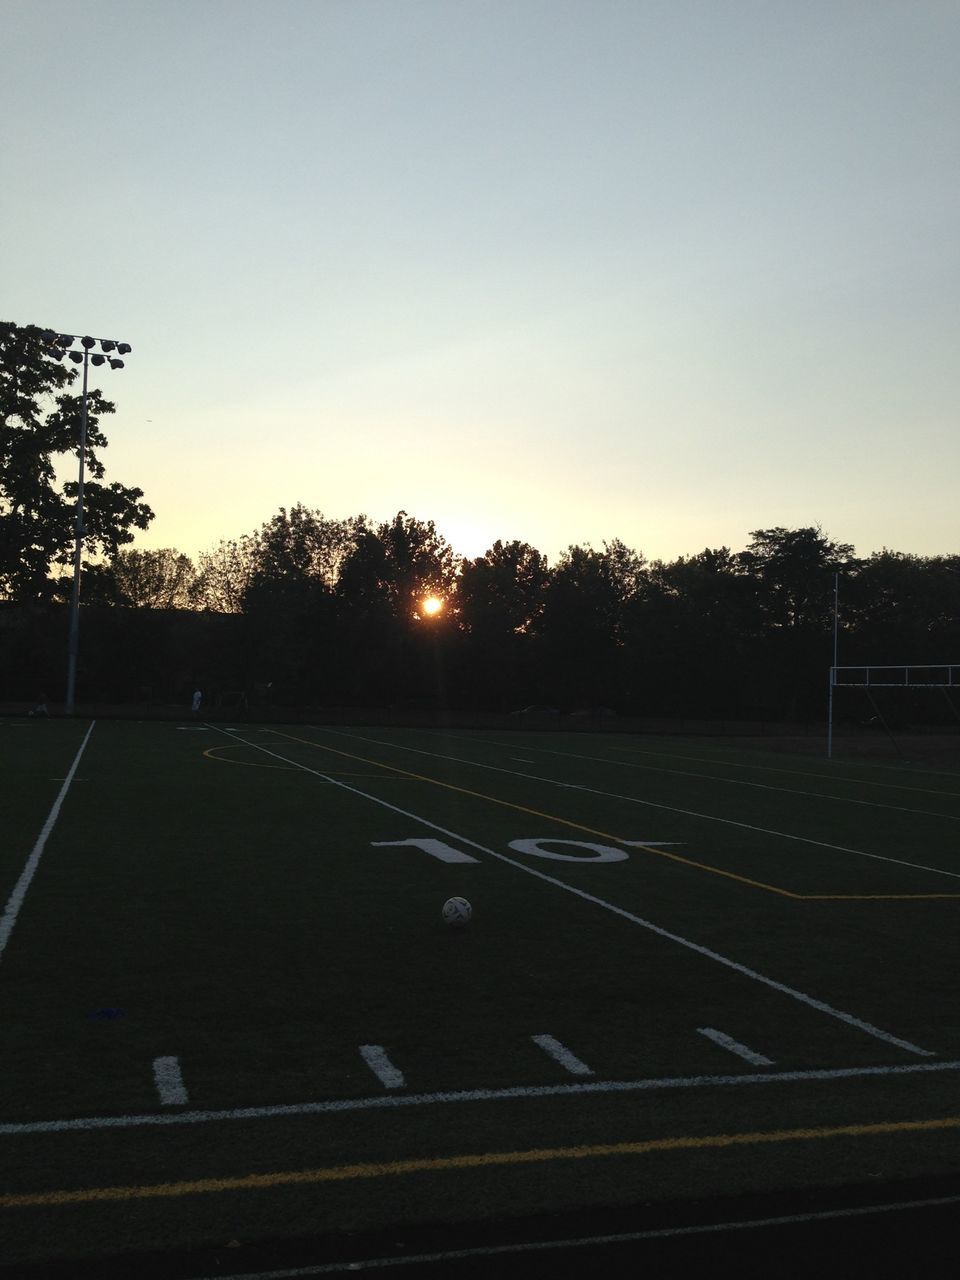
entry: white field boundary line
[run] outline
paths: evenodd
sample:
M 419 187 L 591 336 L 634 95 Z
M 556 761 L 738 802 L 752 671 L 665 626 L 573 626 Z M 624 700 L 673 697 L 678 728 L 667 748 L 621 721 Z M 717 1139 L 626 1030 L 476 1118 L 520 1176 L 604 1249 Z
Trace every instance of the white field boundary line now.
M 923 1073 L 960 1073 L 960 1060 L 942 1062 L 847 1068 L 833 1068 L 707 1076 L 684 1076 L 618 1081 L 590 1081 L 553 1085 L 486 1088 L 418 1094 L 384 1093 L 357 1098 L 335 1099 L 297 1104 L 278 1104 L 238 1108 L 171 1111 L 39 1121 L 0 1122 L 0 1137 L 213 1123 L 218 1122 L 281 1119 L 294 1116 L 335 1114 L 399 1108 L 495 1102 L 504 1100 L 579 1097 L 620 1093 L 627 1094 L 679 1090 L 805 1083 L 881 1077 L 911 1076 Z
M 805 798 L 811 798 L 942 819 L 949 821 L 960 822 L 960 815 L 943 813 L 838 795 L 805 791 L 796 788 L 706 774 L 696 771 L 670 768 L 633 761 L 596 757 L 574 752 L 564 752 L 548 748 L 538 748 L 541 752 L 565 759 L 580 760 L 618 767 L 711 781 L 733 786 L 755 788 Z M 953 797 L 955 793 L 930 793 Z
M 960 1196 L 947 1196 L 920 1200 L 883 1203 L 756 1219 L 745 1219 L 632 1232 L 513 1243 L 421 1254 L 399 1255 L 311 1265 L 304 1267 L 203 1277 L 195 1280 L 296 1280 L 303 1277 L 432 1263 L 441 1263 L 478 1258 L 630 1243 L 702 1234 L 713 1234 L 854 1218 L 893 1212 L 941 1207 L 960 1203 Z
M 74 777 L 96 722 L 90 724 L 61 788 L 48 815 L 47 819 L 7 902 L 0 924 L 0 960 L 3 955 L 27 893 L 40 861 L 47 841 L 55 826 L 63 803 Z
M 796 989 L 770 978 L 715 951 L 655 924 L 604 899 L 576 887 L 420 816 L 303 765 L 264 746 L 241 739 L 238 735 L 227 735 L 289 764 L 295 764 L 305 772 L 335 782 L 338 787 L 388 809 L 482 852 L 523 872 L 594 904 L 659 936 L 682 946 L 744 976 L 882 1041 L 920 1056 L 934 1056 L 933 1052 L 919 1047 Z M 322 749 L 322 744 L 311 744 Z
M 878 780 L 845 776 L 835 772 L 825 773 L 810 770 L 794 769 L 734 761 L 725 761 L 667 751 L 650 751 L 635 747 L 625 747 L 610 743 L 611 750 L 649 756 L 703 763 L 723 768 L 744 769 L 760 772 L 783 774 L 811 779 L 821 779 L 859 786 L 880 787 L 889 790 L 898 790 L 949 798 L 960 798 L 960 792 L 944 791 L 937 788 L 924 788 Z M 416 731 L 431 736 L 439 736 L 460 741 L 479 741 L 462 735 L 442 734 L 435 730 L 421 729 Z M 562 756 L 569 754 L 552 748 L 531 744 L 522 748 Z M 516 743 L 508 743 L 492 739 L 479 739 L 487 744 L 508 749 L 517 749 Z M 956 780 L 959 776 L 954 772 L 931 770 L 919 770 L 932 776 L 945 776 Z M 868 768 L 897 770 L 901 767 L 871 763 Z M 633 762 L 599 758 L 600 763 L 629 764 Z M 649 767 L 639 763 L 637 767 Z
M 332 729 L 320 729 L 319 731 L 374 745 L 381 745 L 395 750 L 408 752 L 451 763 L 459 763 L 565 789 L 577 789 L 586 793 L 662 810 L 690 817 L 740 828 L 767 835 L 925 871 L 960 880 L 960 873 L 849 847 L 834 844 L 758 826 L 740 821 L 703 813 L 627 795 L 600 790 L 583 785 L 566 783 L 553 779 L 459 757 L 433 752 Z M 323 744 L 315 743 L 320 749 Z

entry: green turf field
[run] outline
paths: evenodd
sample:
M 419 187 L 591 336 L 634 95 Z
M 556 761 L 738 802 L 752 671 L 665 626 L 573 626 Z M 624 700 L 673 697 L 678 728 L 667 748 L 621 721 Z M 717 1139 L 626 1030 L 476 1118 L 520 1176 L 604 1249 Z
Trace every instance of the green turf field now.
M 956 999 L 960 872 L 960 776 L 612 734 L 513 733 L 7 719 L 0 722 L 3 807 L 0 1009 L 2 1078 L 0 1231 L 4 1263 L 229 1246 L 239 1274 L 255 1242 L 623 1205 L 657 1206 L 704 1199 L 952 1175 L 959 1169 L 960 1000 Z M 475 918 L 462 932 L 443 925 L 440 906 L 452 894 L 470 899 Z

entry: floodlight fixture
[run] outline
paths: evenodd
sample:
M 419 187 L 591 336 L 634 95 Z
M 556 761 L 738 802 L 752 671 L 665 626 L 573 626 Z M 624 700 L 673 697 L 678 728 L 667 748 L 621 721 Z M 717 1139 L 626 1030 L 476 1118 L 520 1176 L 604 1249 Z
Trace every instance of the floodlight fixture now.
M 57 340 L 59 345 L 65 348 L 71 347 L 74 340 L 73 335 L 61 334 Z
M 109 364 L 112 369 L 120 369 L 125 368 L 124 361 L 116 358 L 109 358 Z
M 101 366 L 104 364 L 106 357 L 101 354 L 93 354 L 91 357 L 91 363 L 96 366 Z
M 122 342 L 117 344 L 117 351 L 119 355 L 129 354 L 132 350 L 130 344 Z
M 57 341 L 58 335 L 53 330 L 43 330 L 41 336 L 43 342 L 50 345 Z
M 88 350 L 92 348 L 96 345 L 96 339 L 90 336 L 84 336 L 81 340 L 82 346 Z
M 82 363 L 84 360 L 84 353 L 77 351 L 70 351 L 69 355 L 72 360 L 77 363 Z
M 100 341 L 101 350 L 105 353 L 111 352 L 115 349 L 116 345 L 115 341 L 104 339 Z

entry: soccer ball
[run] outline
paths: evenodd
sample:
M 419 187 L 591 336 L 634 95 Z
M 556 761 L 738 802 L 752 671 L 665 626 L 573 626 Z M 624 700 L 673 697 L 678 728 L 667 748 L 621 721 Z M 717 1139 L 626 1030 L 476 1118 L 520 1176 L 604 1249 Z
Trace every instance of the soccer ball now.
M 470 903 L 462 897 L 457 896 L 449 899 L 444 903 L 442 910 L 443 920 L 449 925 L 456 927 L 466 927 L 472 916 L 472 908 Z

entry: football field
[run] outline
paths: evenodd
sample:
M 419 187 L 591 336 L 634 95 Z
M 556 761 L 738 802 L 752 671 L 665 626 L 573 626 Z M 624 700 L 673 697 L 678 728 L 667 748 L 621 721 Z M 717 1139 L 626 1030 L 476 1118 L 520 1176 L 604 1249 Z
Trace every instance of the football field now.
M 0 724 L 4 796 L 0 858 L 1 1263 L 14 1268 L 65 1260 L 63 1274 L 125 1275 L 119 1254 L 144 1255 L 136 1275 L 312 1275 L 382 1253 L 393 1258 L 455 1223 L 460 1241 L 496 1246 L 516 1223 L 551 1218 L 556 1238 L 588 1212 L 616 1211 L 638 1231 L 738 1213 L 770 1196 L 787 1216 L 795 1207 L 894 1204 L 894 1187 L 939 1187 L 960 1171 L 960 1000 L 956 997 L 960 877 L 960 775 L 719 747 L 711 742 L 625 735 L 3 719 Z M 465 930 L 444 925 L 440 907 L 453 894 L 470 900 L 474 918 Z

